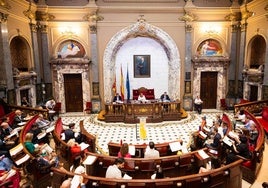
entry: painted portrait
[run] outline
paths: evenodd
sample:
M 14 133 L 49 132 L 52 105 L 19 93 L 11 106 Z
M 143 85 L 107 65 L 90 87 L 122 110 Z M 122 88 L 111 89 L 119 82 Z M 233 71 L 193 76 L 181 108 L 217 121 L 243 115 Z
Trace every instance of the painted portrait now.
M 85 51 L 83 47 L 79 42 L 73 40 L 69 40 L 64 42 L 60 45 L 58 55 L 59 58 L 69 58 L 80 57 L 84 57 L 85 53 Z
M 133 60 L 134 58 L 134 64 L 133 62 L 134 68 L 134 77 L 137 78 L 149 78 L 150 76 L 150 55 L 134 55 Z
M 222 56 L 222 48 L 220 44 L 217 40 L 213 39 L 209 39 L 204 41 L 198 46 L 197 53 L 198 55 L 205 56 Z

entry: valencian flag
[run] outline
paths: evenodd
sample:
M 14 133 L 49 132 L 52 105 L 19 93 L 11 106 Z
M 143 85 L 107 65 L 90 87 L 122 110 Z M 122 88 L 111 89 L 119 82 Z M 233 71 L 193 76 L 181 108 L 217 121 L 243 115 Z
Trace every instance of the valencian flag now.
M 146 118 L 145 117 L 141 117 L 140 120 L 139 129 L 140 127 L 140 138 L 144 140 L 145 139 L 147 138 L 146 123 Z
M 127 73 L 126 80 L 126 84 L 127 96 L 127 100 L 130 100 L 130 87 L 129 76 L 128 67 L 127 69 Z
M 115 77 L 114 82 L 112 87 L 113 93 L 115 96 L 116 94 L 116 74 Z
M 121 82 L 120 86 L 121 94 L 122 101 L 124 101 L 124 79 L 123 75 L 122 66 L 121 67 Z

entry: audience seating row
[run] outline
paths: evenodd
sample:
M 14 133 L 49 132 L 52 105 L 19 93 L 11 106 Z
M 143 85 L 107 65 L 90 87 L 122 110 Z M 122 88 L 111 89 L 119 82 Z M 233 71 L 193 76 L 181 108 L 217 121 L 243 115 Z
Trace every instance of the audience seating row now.
M 257 119 L 260 123 L 264 129 L 267 135 L 268 133 L 268 106 L 264 106 L 261 113 L 261 116 L 257 116 Z
M 131 187 L 144 187 L 155 188 L 164 187 L 173 188 L 178 187 L 182 188 L 197 187 L 212 188 L 228 187 L 233 188 L 242 186 L 242 182 L 240 169 L 240 165 L 243 161 L 241 159 L 233 163 L 204 173 L 198 174 L 185 175 L 160 179 L 153 180 L 149 178 L 141 178 L 128 180 L 124 179 L 110 179 L 92 175 L 91 174 L 87 175 L 83 175 L 84 179 L 88 179 L 87 187 L 101 187 L 103 188 L 108 187 L 112 188 Z M 60 169 L 56 168 L 52 168 L 53 172 L 53 187 L 59 187 L 61 183 L 66 177 L 66 176 L 71 177 L 76 174 L 70 172 L 66 172 Z
M 74 159 L 73 154 L 71 151 L 71 147 L 67 145 L 67 143 L 63 140 L 61 139 L 61 135 L 64 131 L 63 123 L 61 118 L 58 118 L 55 124 L 55 128 L 52 133 L 53 135 L 54 140 L 57 152 L 58 150 L 62 158 L 66 160 L 67 162 L 66 166 L 69 167 L 72 163 L 73 157 Z M 85 130 L 83 125 L 83 121 L 80 121 L 80 125 L 79 123 L 82 140 L 82 141 L 88 144 L 89 144 L 88 150 L 92 152 L 95 152 L 96 150 L 96 139 L 94 135 L 92 135 Z
M 245 115 L 249 117 L 255 124 L 259 134 L 255 148 L 252 152 L 252 157 L 250 160 L 244 159 L 244 161 L 241 166 L 243 177 L 243 179 L 247 181 L 252 184 L 255 180 L 256 179 L 262 165 L 263 159 L 264 144 L 265 138 L 265 134 L 264 130 L 262 126 L 259 122 L 255 117 L 255 116 L 246 110 L 244 111 Z

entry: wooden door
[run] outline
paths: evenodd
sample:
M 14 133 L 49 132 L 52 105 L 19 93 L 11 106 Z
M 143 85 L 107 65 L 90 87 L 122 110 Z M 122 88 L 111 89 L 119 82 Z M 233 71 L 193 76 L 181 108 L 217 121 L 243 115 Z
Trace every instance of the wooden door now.
M 250 101 L 257 101 L 258 99 L 258 86 L 252 85 L 250 87 Z
M 203 109 L 214 109 L 216 108 L 217 100 L 217 72 L 201 72 L 201 84 L 200 93 L 200 97 L 203 101 Z
M 82 79 L 81 74 L 64 74 L 64 82 L 65 100 L 66 112 L 82 112 L 83 110 L 83 105 L 82 86 Z

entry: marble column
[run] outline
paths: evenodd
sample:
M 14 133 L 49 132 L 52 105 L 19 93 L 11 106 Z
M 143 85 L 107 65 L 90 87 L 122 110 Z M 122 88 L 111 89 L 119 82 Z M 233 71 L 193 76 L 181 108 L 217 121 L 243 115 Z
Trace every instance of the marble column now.
M 99 83 L 99 67 L 98 54 L 97 37 L 97 28 L 96 24 L 94 24 L 89 26 L 90 32 L 90 36 L 91 54 L 91 69 L 92 73 L 91 76 L 92 82 L 90 83 Z M 100 87 L 96 88 L 96 89 L 100 90 Z M 98 98 L 100 97 L 98 96 L 93 96 Z M 96 92 L 99 93 L 100 93 L 100 91 Z M 91 92 L 92 94 L 92 91 Z
M 49 58 L 48 41 L 48 26 L 45 24 L 40 24 L 40 28 L 41 46 L 41 62 L 43 70 L 43 76 L 42 74 L 45 83 L 50 83 L 52 82 L 50 66 L 49 62 Z
M 242 24 L 241 29 L 240 48 L 239 46 L 239 62 L 237 62 L 238 64 L 238 72 L 242 73 L 244 68 L 244 59 L 246 43 L 246 36 L 247 24 L 246 22 Z M 248 97 L 249 97 L 247 93 L 249 92 L 245 92 L 246 87 L 247 89 L 247 84 L 244 80 L 243 85 L 243 98 L 248 99 Z M 239 74 L 238 77 L 238 81 L 243 81 L 243 77 L 242 74 Z M 245 96 L 246 95 L 248 96 Z
M 40 67 L 40 61 L 39 50 L 37 34 L 37 25 L 35 24 L 30 23 L 31 34 L 32 42 L 32 47 L 34 62 L 34 66 L 33 68 L 35 72 L 36 72 L 38 76 L 39 75 L 37 78 L 37 83 L 40 83 L 41 82 L 41 78 L 40 75 L 42 75 L 42 67 Z
M 0 70 L 0 85 L 5 87 L 8 90 L 14 89 L 13 76 L 12 66 L 11 57 L 10 51 L 8 34 L 7 21 L 8 14 L 7 14 L 0 12 L 0 58 L 0 65 L 1 63 Z
M 229 73 L 228 71 L 229 79 L 229 89 L 234 87 L 234 91 L 230 90 L 228 91 L 233 94 L 238 95 L 238 84 L 239 66 L 239 57 L 240 59 L 239 52 L 239 46 L 238 46 L 240 38 L 240 28 L 239 23 L 238 23 L 231 25 L 231 53 L 230 51 L 231 62 L 229 66 Z M 233 87 L 232 85 L 233 83 Z
M 186 34 L 185 35 L 185 50 L 186 48 L 185 55 L 185 66 L 184 64 L 185 75 L 184 94 L 183 101 L 184 99 L 183 106 L 186 111 L 187 110 L 192 110 L 192 100 L 191 77 L 191 65 L 192 49 L 191 51 L 192 43 L 192 29 L 193 31 L 192 25 L 188 24 L 186 24 L 185 29 Z

